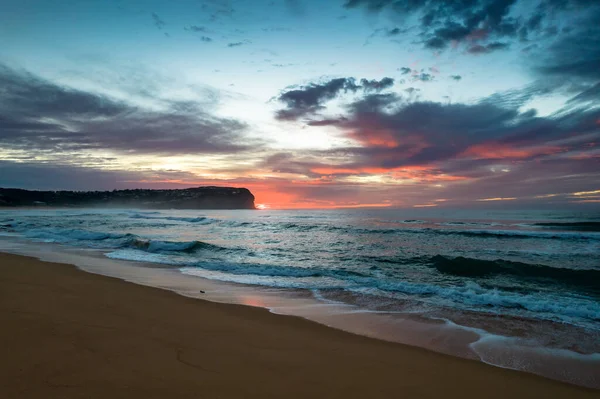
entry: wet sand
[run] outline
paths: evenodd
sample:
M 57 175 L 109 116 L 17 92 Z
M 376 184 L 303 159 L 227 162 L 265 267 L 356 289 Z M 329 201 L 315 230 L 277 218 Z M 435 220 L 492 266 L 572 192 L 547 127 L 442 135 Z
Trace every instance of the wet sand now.
M 183 297 L 168 291 L 137 285 L 108 277 L 86 273 L 70 265 L 42 262 L 33 258 L 0 253 L 0 397 L 4 398 L 322 398 L 599 398 L 600 391 L 577 387 L 528 374 L 489 366 L 479 362 L 456 358 L 413 347 L 366 338 L 330 328 L 299 318 L 272 314 L 261 308 L 216 303 Z

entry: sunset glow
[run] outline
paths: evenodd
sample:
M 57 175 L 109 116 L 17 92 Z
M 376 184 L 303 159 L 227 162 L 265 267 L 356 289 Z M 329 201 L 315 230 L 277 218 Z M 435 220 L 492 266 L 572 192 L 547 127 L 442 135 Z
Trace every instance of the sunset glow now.
M 571 206 L 593 203 L 600 178 L 600 129 L 598 48 L 600 33 L 593 15 L 598 6 L 585 13 L 567 5 L 558 12 L 547 2 L 507 2 L 504 9 L 481 6 L 480 23 L 453 33 L 438 27 L 469 25 L 463 13 L 451 8 L 437 15 L 428 3 L 406 5 L 402 19 L 388 2 L 357 1 L 213 2 L 123 2 L 33 2 L 14 3 L 0 15 L 0 104 L 0 186 L 40 189 L 108 190 L 127 188 L 181 188 L 207 185 L 246 187 L 255 195 L 259 209 L 376 207 Z M 422 15 L 430 15 L 432 25 L 420 23 Z M 65 21 L 62 15 L 78 15 Z

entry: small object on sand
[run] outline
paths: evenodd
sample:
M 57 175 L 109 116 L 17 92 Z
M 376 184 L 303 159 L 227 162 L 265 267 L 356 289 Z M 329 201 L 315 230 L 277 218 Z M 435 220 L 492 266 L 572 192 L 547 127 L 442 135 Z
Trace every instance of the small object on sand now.
M 203 294 L 206 292 L 202 290 L 198 291 Z

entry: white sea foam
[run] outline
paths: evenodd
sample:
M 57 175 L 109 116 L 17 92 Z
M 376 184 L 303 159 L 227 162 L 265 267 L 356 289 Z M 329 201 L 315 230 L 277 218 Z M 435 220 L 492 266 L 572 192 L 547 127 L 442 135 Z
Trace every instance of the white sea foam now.
M 166 265 L 179 266 L 185 262 L 180 261 L 178 262 L 176 258 L 168 255 L 155 253 L 150 253 L 139 250 L 131 249 L 123 249 L 115 251 L 104 254 L 108 257 L 108 258 L 133 261 L 140 262 L 160 264 Z
M 118 238 L 122 238 L 126 234 L 119 234 L 76 229 L 52 228 L 43 228 L 41 229 L 33 229 L 25 232 L 25 236 L 30 238 L 45 239 L 51 239 L 58 242 L 70 240 L 89 241 L 93 241 Z

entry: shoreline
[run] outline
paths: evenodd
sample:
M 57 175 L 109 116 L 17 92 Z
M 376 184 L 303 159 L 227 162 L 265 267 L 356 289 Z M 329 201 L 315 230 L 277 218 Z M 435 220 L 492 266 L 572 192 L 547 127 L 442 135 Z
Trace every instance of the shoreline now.
M 290 397 L 341 397 L 384 396 L 412 392 L 408 396 L 437 397 L 443 395 L 453 397 L 475 396 L 496 397 L 594 397 L 598 391 L 563 383 L 526 373 L 503 369 L 410 346 L 373 339 L 330 328 L 301 318 L 273 314 L 265 309 L 188 298 L 166 290 L 134 284 L 114 278 L 85 272 L 72 265 L 44 262 L 30 257 L 0 253 L 3 319 L 2 338 L 10 349 L 2 362 L 1 385 L 7 389 L 8 397 L 48 397 L 48 392 L 77 392 L 88 397 L 102 397 L 129 387 L 130 397 L 164 397 L 168 388 L 169 396 L 206 395 L 209 389 L 209 397 L 276 397 L 283 395 Z M 100 372 L 107 385 L 89 379 Z
M 587 354 L 530 345 L 527 341 L 518 337 L 499 335 L 463 324 L 457 324 L 450 320 L 432 318 L 410 313 L 373 312 L 354 305 L 321 299 L 310 291 L 263 287 L 215 280 L 184 274 L 175 269 L 158 264 L 115 259 L 105 256 L 104 252 L 97 249 L 65 246 L 52 243 L 33 242 L 11 234 L 0 238 L 0 252 L 35 258 L 43 262 L 66 264 L 71 265 L 84 272 L 117 279 L 129 283 L 166 290 L 184 297 L 218 303 L 262 308 L 274 314 L 301 318 L 326 327 L 372 339 L 421 349 L 462 359 L 466 359 L 504 369 L 540 376 L 548 379 L 586 388 L 600 390 L 600 380 L 596 370 L 600 360 L 600 353 Z M 508 318 L 504 323 L 511 322 Z

